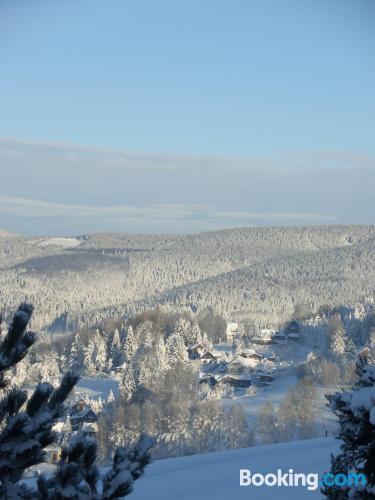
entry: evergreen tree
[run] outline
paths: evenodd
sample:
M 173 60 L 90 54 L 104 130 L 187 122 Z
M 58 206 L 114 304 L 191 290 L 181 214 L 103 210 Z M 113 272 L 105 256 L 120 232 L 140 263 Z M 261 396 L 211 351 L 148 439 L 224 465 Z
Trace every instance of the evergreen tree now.
M 84 349 L 78 332 L 74 337 L 72 343 L 70 351 L 69 360 L 69 368 L 76 371 L 81 372 L 82 368 L 84 365 Z
M 52 431 L 54 419 L 59 418 L 64 410 L 63 404 L 79 377 L 74 372 L 70 372 L 63 377 L 59 387 L 55 389 L 49 384 L 44 383 L 38 384 L 32 396 L 28 399 L 26 392 L 14 387 L 6 392 L 0 403 L 0 423 L 2 429 L 0 435 L 0 498 L 22 498 L 22 489 L 15 484 L 21 479 L 25 469 L 42 462 L 44 457 L 43 449 L 54 441 L 56 436 Z M 36 340 L 36 335 L 26 330 L 34 309 L 29 304 L 22 304 L 15 314 L 5 337 L 0 345 L 0 387 L 6 389 L 8 382 L 4 373 L 19 363 Z M 25 404 L 25 411 L 20 410 Z
M 202 338 L 200 328 L 197 322 L 195 321 L 193 324 L 191 331 L 191 343 L 200 342 L 202 342 Z
M 178 319 L 175 325 L 174 332 L 172 333 L 176 333 L 181 335 L 187 345 L 192 343 L 195 341 L 197 333 L 196 330 L 193 330 L 189 321 L 188 321 L 183 318 L 179 318 L 181 319 Z
M 106 372 L 108 364 L 107 363 L 107 346 L 103 336 L 100 335 L 96 340 L 94 345 L 93 360 L 96 370 L 100 372 Z
M 96 487 L 99 475 L 98 470 L 95 465 L 96 455 L 96 444 L 90 439 L 80 436 L 70 445 L 63 450 L 62 457 L 55 474 L 48 479 L 40 475 L 37 484 L 37 491 L 18 484 L 23 475 L 25 469 L 43 462 L 45 448 L 58 438 L 52 429 L 56 419 L 61 418 L 65 411 L 64 403 L 80 377 L 74 371 L 66 373 L 56 390 L 48 383 L 39 383 L 31 397 L 27 398 L 27 393 L 16 387 L 9 387 L 9 382 L 6 377 L 6 372 L 16 366 L 26 355 L 29 349 L 35 343 L 36 335 L 26 330 L 33 311 L 32 305 L 22 304 L 15 314 L 7 332 L 0 342 L 0 389 L 4 390 L 0 403 L 0 498 L 19 499 L 73 499 L 86 500 L 115 499 L 128 494 L 131 490 L 133 481 L 141 475 L 149 460 L 149 450 L 152 443 L 148 438 L 144 438 L 130 451 L 120 449 L 116 452 L 113 466 L 103 481 L 103 494 L 98 493 Z
M 346 359 L 351 362 L 355 361 L 357 357 L 357 350 L 353 341 L 350 337 L 347 336 L 344 350 Z
M 169 363 L 170 365 L 179 361 L 187 361 L 188 355 L 186 347 L 183 339 L 181 335 L 175 333 L 168 337 L 166 345 Z
M 126 337 L 124 345 L 124 353 L 127 361 L 130 361 L 137 349 L 137 344 L 131 324 L 128 328 Z
M 91 375 L 95 374 L 96 370 L 94 359 L 95 347 L 93 340 L 91 343 L 90 341 L 86 347 L 85 345 L 84 352 L 84 362 L 85 372 L 90 375 Z
M 129 401 L 132 397 L 136 387 L 136 384 L 133 369 L 133 363 L 126 363 L 123 367 L 123 372 L 122 370 L 119 388 L 120 397 L 125 401 Z
M 112 389 L 109 392 L 107 399 L 107 404 L 111 404 L 113 403 L 115 399 Z
M 60 443 L 62 447 L 66 447 L 67 446 L 72 434 L 72 428 L 70 419 L 69 415 L 68 415 L 64 423 L 63 429 L 62 430 Z
M 344 490 L 336 485 L 322 491 L 327 498 L 338 499 L 352 498 L 361 499 L 369 499 L 374 498 L 375 482 L 375 366 L 368 365 L 366 360 L 360 359 L 357 364 L 357 370 L 358 380 L 351 391 L 338 393 L 328 396 L 329 406 L 339 419 L 340 429 L 337 437 L 342 441 L 341 452 L 336 457 L 332 455 L 331 472 L 335 474 L 340 473 L 346 474 L 353 472 L 364 475 L 366 483 L 365 487 L 361 483 L 351 486 Z
M 337 314 L 331 318 L 329 323 L 330 347 L 330 353 L 332 357 L 338 361 L 342 361 L 345 355 L 346 341 L 346 335 L 343 324 L 339 315 Z
M 155 365 L 154 376 L 158 377 L 168 369 L 168 359 L 166 347 L 162 337 L 155 346 L 155 349 L 153 354 L 154 364 Z
M 109 355 L 111 362 L 112 367 L 116 367 L 120 365 L 123 360 L 122 361 L 121 344 L 120 335 L 118 329 L 115 329 L 114 333 L 113 334 L 111 342 Z

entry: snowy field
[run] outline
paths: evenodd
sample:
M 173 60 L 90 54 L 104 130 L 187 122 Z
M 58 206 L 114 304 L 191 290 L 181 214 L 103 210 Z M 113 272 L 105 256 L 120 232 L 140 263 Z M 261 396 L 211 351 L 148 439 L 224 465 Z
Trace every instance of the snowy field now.
M 83 242 L 75 238 L 74 238 L 52 237 L 54 238 L 49 238 L 36 241 L 35 243 L 36 245 L 41 247 L 56 246 L 61 247 L 66 249 L 71 248 L 72 248 L 79 246 Z
M 242 404 L 248 420 L 250 428 L 253 428 L 256 420 L 257 412 L 265 403 L 270 401 L 276 409 L 287 394 L 290 387 L 297 383 L 297 379 L 295 376 L 290 376 L 277 380 L 270 387 L 258 387 L 255 395 L 249 396 L 236 397 L 232 399 L 222 399 L 221 401 L 224 407 L 228 407 L 235 403 Z M 315 410 L 316 414 L 317 428 L 319 435 L 324 436 L 327 429 L 329 435 L 334 434 L 337 427 L 336 418 L 330 409 L 326 407 L 327 400 L 324 395 L 339 391 L 339 388 L 335 388 L 317 387 L 317 400 Z
M 286 473 L 290 467 L 296 472 L 321 474 L 329 470 L 330 453 L 338 451 L 338 442 L 332 438 L 317 439 L 271 445 L 238 450 L 164 460 L 155 462 L 149 466 L 144 477 L 135 483 L 134 492 L 131 496 L 132 500 L 143 500 L 148 497 L 157 500 L 238 500 L 245 499 L 264 500 L 279 499 L 296 500 L 322 498 L 319 488 L 312 492 L 305 487 L 240 487 L 239 482 L 239 469 L 250 469 L 253 473 L 258 472 L 265 474 L 275 472 L 280 468 Z
M 115 397 L 118 392 L 118 381 L 110 378 L 104 378 L 82 377 L 77 384 L 75 388 L 75 392 L 86 395 L 91 398 L 95 398 L 100 396 L 103 399 L 107 399 L 111 389 Z

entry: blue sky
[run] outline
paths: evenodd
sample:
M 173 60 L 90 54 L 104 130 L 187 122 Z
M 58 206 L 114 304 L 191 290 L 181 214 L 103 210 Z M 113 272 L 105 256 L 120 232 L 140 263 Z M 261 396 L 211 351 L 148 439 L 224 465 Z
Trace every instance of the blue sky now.
M 0 226 L 30 232 L 50 232 L 94 230 L 200 230 L 233 225 L 329 222 L 374 223 L 368 186 L 375 178 L 375 61 L 375 3 L 371 0 L 172 0 L 0 0 L 0 138 L 0 171 L 3 181 L 0 185 Z M 9 198 L 37 203 L 54 203 L 66 208 L 53 218 L 40 214 L 34 218 L 21 215 Z M 79 219 L 68 207 L 112 208 L 105 217 L 83 210 Z M 87 154 L 95 164 L 87 191 Z M 114 219 L 115 207 L 133 211 L 129 222 L 129 211 Z M 335 176 L 336 186 L 329 192 L 326 177 Z M 28 181 L 24 187 L 14 181 L 24 175 Z M 135 165 L 141 165 L 145 175 L 135 175 Z M 160 210 L 153 219 L 149 209 Z M 61 169 L 71 177 L 61 179 Z M 169 206 L 168 217 L 161 207 Z M 122 191 L 115 185 L 121 179 Z

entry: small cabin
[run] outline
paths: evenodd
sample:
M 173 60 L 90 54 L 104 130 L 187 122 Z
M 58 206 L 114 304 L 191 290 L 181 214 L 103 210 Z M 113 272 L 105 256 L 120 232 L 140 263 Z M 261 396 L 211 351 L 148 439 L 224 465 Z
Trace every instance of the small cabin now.
M 196 359 L 200 359 L 200 357 L 209 349 L 201 342 L 199 342 L 189 347 L 188 350 L 189 358 L 193 360 Z
M 287 341 L 286 340 L 286 336 L 284 332 L 277 332 L 273 335 L 272 340 L 272 342 L 276 343 L 281 342 Z
M 212 351 L 208 350 L 198 358 L 204 363 L 216 362 L 220 357 L 220 355 Z
M 262 337 L 256 336 L 258 337 L 253 337 L 251 340 L 252 343 L 256 345 L 260 345 L 264 346 L 267 345 L 271 345 L 273 342 L 271 337 Z
M 45 462 L 51 464 L 55 464 L 59 462 L 61 458 L 61 454 L 62 450 L 60 446 L 51 444 L 53 445 L 51 445 L 47 446 L 44 451 L 45 453 Z
M 251 378 L 242 377 L 238 377 L 231 375 L 227 374 L 220 378 L 220 381 L 219 379 L 220 384 L 227 384 L 231 386 L 231 387 L 240 388 L 247 388 L 251 386 L 252 384 Z
M 199 384 L 206 384 L 211 388 L 215 387 L 217 384 L 217 380 L 213 375 L 209 374 L 209 375 L 201 377 L 199 380 Z
M 268 386 L 272 384 L 274 381 L 275 377 L 272 373 L 260 372 L 262 371 L 255 373 L 252 378 L 253 378 L 254 383 L 259 386 Z
M 245 350 L 243 350 L 237 353 L 237 355 L 243 358 L 256 360 L 257 361 L 262 361 L 264 358 L 265 357 L 261 354 L 256 352 L 256 351 L 249 349 Z
M 95 423 L 98 419 L 96 413 L 92 409 L 86 402 L 85 400 L 81 398 L 73 405 L 70 411 L 70 419 L 73 432 L 81 429 L 84 423 Z

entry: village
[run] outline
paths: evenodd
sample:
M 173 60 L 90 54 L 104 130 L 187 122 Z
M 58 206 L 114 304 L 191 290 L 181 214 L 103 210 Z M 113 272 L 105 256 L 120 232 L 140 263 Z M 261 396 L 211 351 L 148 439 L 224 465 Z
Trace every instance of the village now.
M 227 397 L 248 395 L 255 392 L 256 388 L 265 387 L 270 387 L 282 372 L 288 367 L 287 363 L 274 354 L 274 348 L 299 341 L 298 324 L 292 325 L 284 331 L 280 331 L 264 328 L 260 330 L 258 335 L 252 336 L 246 335 L 240 325 L 234 321 L 228 321 L 226 329 L 226 337 L 223 342 L 214 345 L 204 340 L 188 346 L 188 362 L 196 365 L 198 374 L 198 390 L 202 398 L 206 398 L 209 391 L 217 391 L 221 397 Z M 103 401 L 101 397 L 90 397 L 82 389 L 74 394 L 66 411 L 55 423 L 53 430 L 57 434 L 58 438 L 55 444 L 46 448 L 45 464 L 55 464 L 59 462 L 63 446 L 76 434 L 82 434 L 87 436 L 96 437 L 98 432 L 98 418 L 105 405 L 111 404 L 114 398 L 112 390 Z
M 246 394 L 246 390 L 252 387 L 266 387 L 272 385 L 278 372 L 287 368 L 288 364 L 282 361 L 275 354 L 273 348 L 277 345 L 284 345 L 297 342 L 299 338 L 299 326 L 297 322 L 291 322 L 286 329 L 281 331 L 265 328 L 261 329 L 257 335 L 249 335 L 245 334 L 238 323 L 230 320 L 227 324 L 226 333 L 226 342 L 210 346 L 203 342 L 199 342 L 189 347 L 189 359 L 199 364 L 199 385 L 211 389 L 221 388 L 225 393 L 225 388 L 229 386 L 234 389 L 234 395 Z

